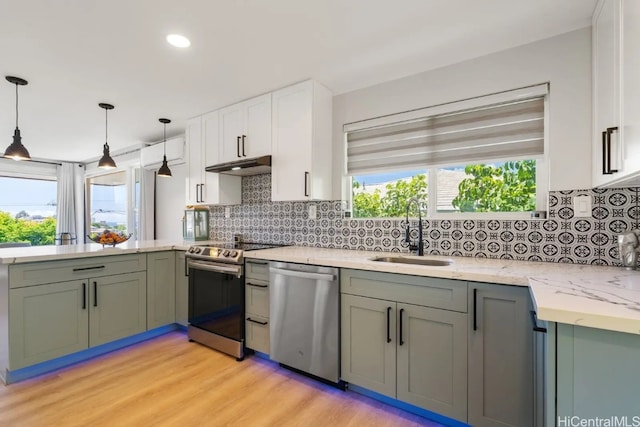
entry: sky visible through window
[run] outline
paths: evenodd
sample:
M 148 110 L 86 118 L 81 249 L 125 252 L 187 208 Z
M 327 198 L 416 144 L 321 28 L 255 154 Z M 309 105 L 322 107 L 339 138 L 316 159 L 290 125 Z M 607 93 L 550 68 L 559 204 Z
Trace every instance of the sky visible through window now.
M 53 180 L 32 179 L 8 177 L 0 177 L 0 211 L 7 212 L 14 217 L 21 211 L 25 211 L 31 216 L 51 217 L 56 215 L 57 191 L 57 182 Z

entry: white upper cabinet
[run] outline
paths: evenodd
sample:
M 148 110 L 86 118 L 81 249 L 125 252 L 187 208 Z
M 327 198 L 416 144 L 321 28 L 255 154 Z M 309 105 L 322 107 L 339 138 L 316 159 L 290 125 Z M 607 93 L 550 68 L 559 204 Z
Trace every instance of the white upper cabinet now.
M 187 121 L 186 134 L 186 141 L 188 156 L 188 173 L 186 181 L 186 205 L 241 204 L 241 177 L 205 172 L 206 167 L 220 162 L 219 153 L 219 115 L 217 111 Z
M 272 201 L 332 200 L 332 94 L 328 89 L 314 81 L 306 81 L 272 93 L 273 122 L 272 137 Z
M 220 124 L 219 137 L 220 143 L 219 152 L 220 158 L 219 162 L 223 163 L 271 154 L 271 94 L 266 94 L 225 108 L 219 111 L 220 117 Z
M 593 186 L 640 185 L 640 86 L 638 79 L 640 69 L 640 3 L 634 0 L 601 0 L 596 7 L 593 18 L 593 124 Z

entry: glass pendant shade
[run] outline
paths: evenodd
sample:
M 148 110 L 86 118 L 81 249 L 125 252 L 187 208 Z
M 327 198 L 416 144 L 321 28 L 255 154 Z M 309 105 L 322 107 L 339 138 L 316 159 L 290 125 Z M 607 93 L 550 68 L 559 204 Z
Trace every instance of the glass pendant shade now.
M 18 119 L 19 115 L 18 104 L 18 86 L 23 86 L 28 84 L 28 82 L 22 78 L 11 76 L 6 76 L 6 80 L 15 85 L 16 89 L 16 125 L 13 137 L 13 141 L 7 148 L 4 153 L 4 157 L 13 159 L 14 160 L 30 160 L 31 158 L 29 153 L 25 146 L 22 143 L 20 130 L 18 126 Z
M 160 118 L 159 120 L 164 126 L 164 138 L 163 142 L 164 146 L 164 153 L 163 160 L 162 164 L 157 173 L 158 176 L 167 177 L 171 177 L 172 174 L 168 166 L 166 155 L 166 124 L 171 122 L 171 120 L 164 118 Z
M 108 110 L 114 109 L 113 105 L 105 103 L 100 103 L 99 107 L 105 109 L 105 143 L 103 147 L 103 154 L 102 158 L 98 161 L 98 168 L 105 169 L 111 169 L 116 168 L 116 164 L 110 155 L 110 151 L 108 143 L 108 123 L 107 116 Z

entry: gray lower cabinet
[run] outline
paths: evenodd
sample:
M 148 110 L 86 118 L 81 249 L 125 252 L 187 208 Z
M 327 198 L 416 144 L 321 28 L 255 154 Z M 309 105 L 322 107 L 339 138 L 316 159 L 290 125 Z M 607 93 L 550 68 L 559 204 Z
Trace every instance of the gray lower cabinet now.
M 146 272 L 141 272 L 130 273 L 98 278 L 90 281 L 91 287 L 89 306 L 89 346 L 92 347 L 142 332 L 147 331 L 146 322 L 147 318 L 146 313 L 147 300 L 146 289 Z
M 82 350 L 89 347 L 88 299 L 89 280 L 77 280 L 65 282 L 11 289 L 9 297 L 11 304 L 9 312 L 10 369 L 17 369 Z
M 246 347 L 265 354 L 270 354 L 269 300 L 269 271 L 268 262 L 264 261 L 247 259 L 245 263 L 245 338 Z
M 348 382 L 415 405 L 461 421 L 467 421 L 467 336 L 468 322 L 466 313 L 443 309 L 439 307 L 457 307 L 466 312 L 466 282 L 342 269 L 341 274 L 341 378 Z M 421 301 L 435 306 L 429 307 L 408 303 L 412 301 Z M 379 295 L 395 295 L 395 300 L 377 298 Z M 429 300 L 428 295 L 436 297 Z
M 188 275 L 186 268 L 185 251 L 176 251 L 175 260 L 175 313 L 176 323 L 186 327 L 188 324 L 188 308 L 189 304 L 188 297 Z
M 174 251 L 165 251 L 163 252 L 156 252 L 147 254 L 147 328 L 151 329 L 162 326 L 175 323 L 176 319 L 176 292 L 175 288 L 176 284 L 176 264 Z
M 92 279 L 79 280 L 18 288 L 10 290 L 9 330 L 10 354 L 10 369 L 17 369 L 145 331 L 146 327 L 146 272 L 136 272 Z
M 549 337 L 556 345 L 555 349 L 550 345 L 551 353 L 550 364 L 555 370 L 556 385 L 551 380 L 547 386 L 547 394 L 557 398 L 557 413 L 551 404 L 548 408 L 548 425 L 571 425 L 570 420 L 616 420 L 609 425 L 640 425 L 640 370 L 638 366 L 640 359 L 640 335 L 565 324 L 550 323 Z
M 536 425 L 534 410 L 534 334 L 530 317 L 531 304 L 528 287 L 523 287 L 477 283 L 469 283 L 469 329 L 468 384 L 469 390 L 468 423 L 476 427 L 500 427 L 511 426 L 523 427 Z

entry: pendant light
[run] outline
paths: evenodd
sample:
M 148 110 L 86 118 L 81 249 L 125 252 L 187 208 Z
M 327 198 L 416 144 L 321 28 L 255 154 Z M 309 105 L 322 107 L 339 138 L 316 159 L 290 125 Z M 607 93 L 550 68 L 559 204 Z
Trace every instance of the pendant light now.
M 166 124 L 171 123 L 171 119 L 161 118 L 160 117 L 159 122 L 163 123 L 164 127 L 164 139 L 163 141 L 164 147 L 163 151 L 164 155 L 162 164 L 157 174 L 158 176 L 167 177 L 171 177 L 172 175 L 167 163 L 166 152 Z
M 99 107 L 105 109 L 105 143 L 103 149 L 103 157 L 99 160 L 98 167 L 104 169 L 109 169 L 116 168 L 116 162 L 111 158 L 110 153 L 107 136 L 108 126 L 107 116 L 108 110 L 114 109 L 113 105 L 105 103 L 99 103 Z
M 22 144 L 20 131 L 18 125 L 18 86 L 28 85 L 28 82 L 24 79 L 12 76 L 6 76 L 6 80 L 15 85 L 16 87 L 16 127 L 14 132 L 13 141 L 4 153 L 4 157 L 10 158 L 14 160 L 30 160 L 31 158 L 27 149 Z

